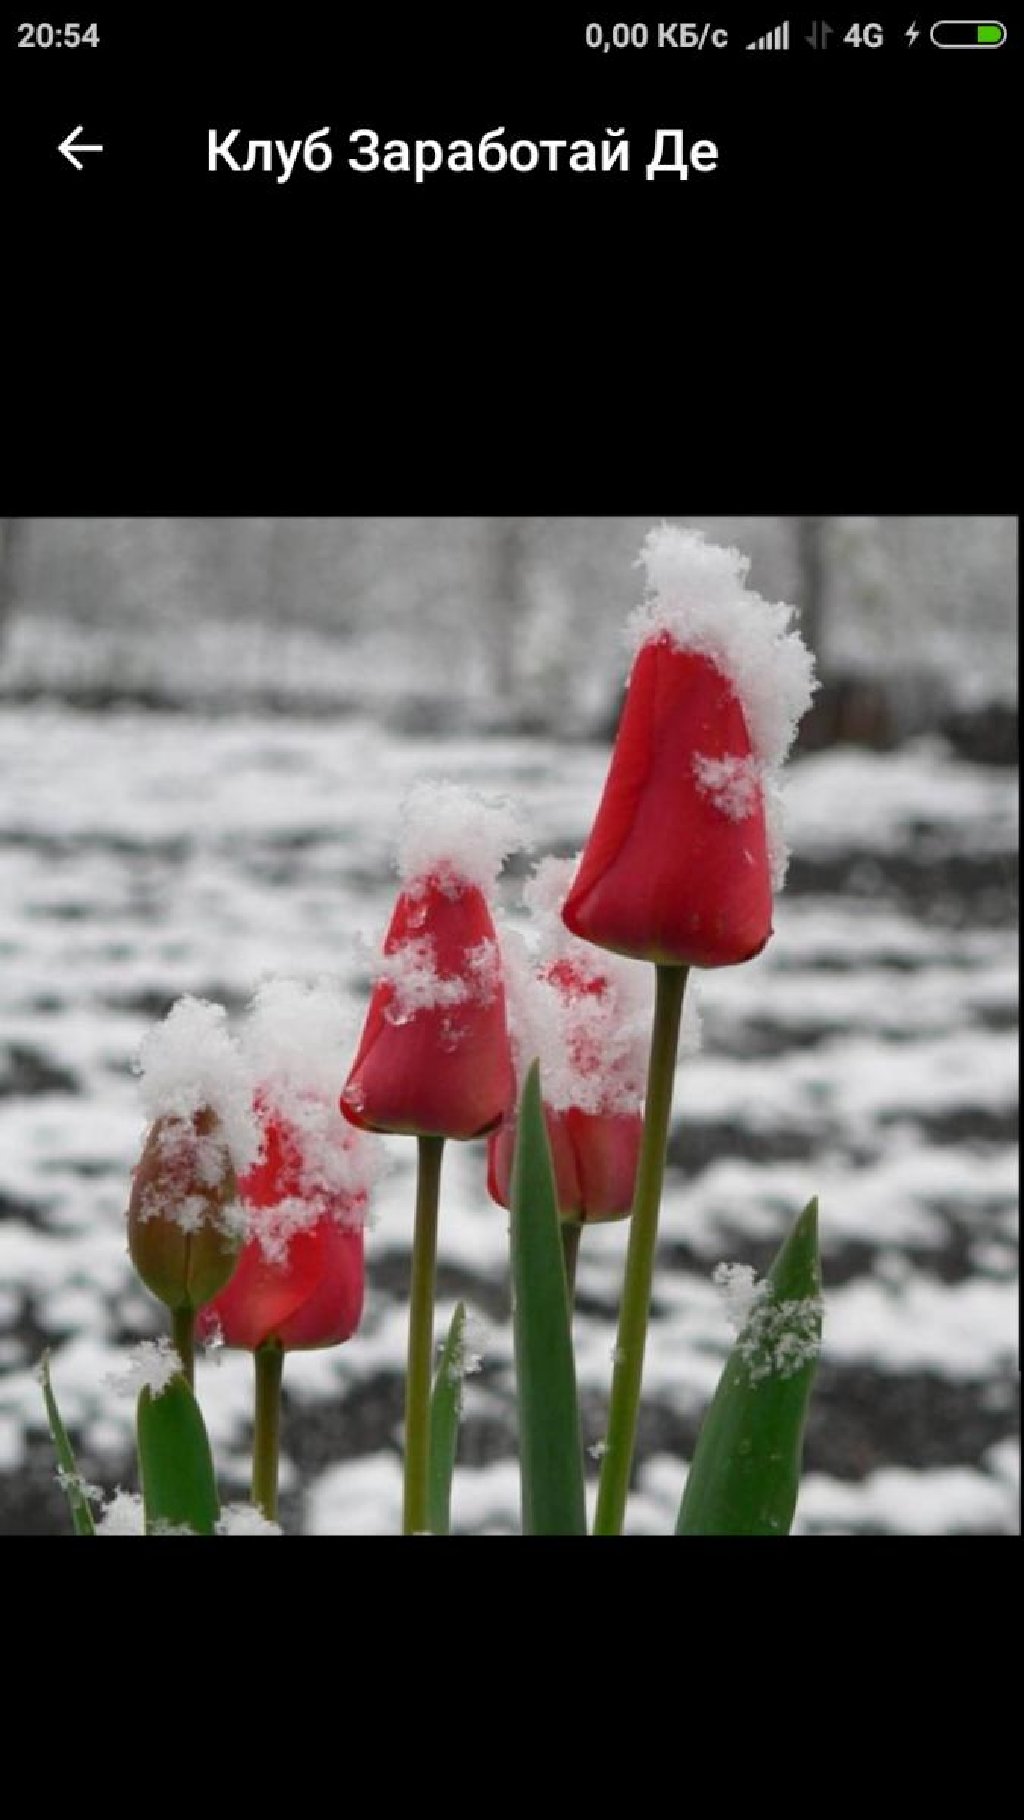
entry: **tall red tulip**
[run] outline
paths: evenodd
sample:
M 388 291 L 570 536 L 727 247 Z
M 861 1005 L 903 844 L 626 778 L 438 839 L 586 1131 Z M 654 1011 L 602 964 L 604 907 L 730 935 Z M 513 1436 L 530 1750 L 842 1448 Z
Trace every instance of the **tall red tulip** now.
M 770 606 L 743 586 L 748 563 L 736 553 L 707 546 L 699 536 L 666 527 L 650 536 L 644 551 L 653 596 L 633 620 L 638 647 L 602 800 L 563 914 L 568 928 L 588 941 L 656 964 L 713 968 L 751 959 L 771 936 L 773 873 L 785 864 L 773 823 L 775 777 L 812 690 L 812 660 L 796 633 L 788 630 L 791 608 Z
M 407 798 L 398 864 L 402 887 L 389 929 L 360 1045 L 341 1095 L 341 1110 L 351 1123 L 373 1130 L 416 1135 L 418 1155 L 415 1221 L 412 1252 L 406 1405 L 403 1531 L 414 1535 L 428 1528 L 429 1405 L 433 1354 L 433 1308 L 441 1166 L 445 1138 L 470 1139 L 496 1127 L 512 1094 L 512 1068 L 500 958 L 487 896 L 508 853 L 520 843 L 518 821 L 507 805 L 490 803 L 452 784 L 421 785 Z
M 730 683 L 707 657 L 677 649 L 665 635 L 644 646 L 636 658 L 602 801 L 564 912 L 567 926 L 578 936 L 625 954 L 655 962 L 715 967 L 747 960 L 763 948 L 771 932 L 772 894 L 761 784 L 742 710 Z M 716 789 L 707 780 L 716 776 L 728 781 Z
M 596 1534 L 618 1533 L 623 1519 L 633 1454 L 680 1021 L 687 975 L 692 967 L 713 968 L 748 961 L 764 947 L 772 931 L 772 889 L 781 882 L 786 860 L 776 820 L 776 776 L 813 690 L 813 660 L 790 625 L 792 608 L 769 605 L 745 586 L 750 563 L 735 551 L 709 546 L 699 534 L 664 526 L 647 538 L 642 555 L 648 578 L 648 597 L 631 622 L 636 653 L 602 801 L 562 914 L 567 928 L 590 942 L 656 964 L 656 999 L 645 1102 L 645 1125 L 628 1243 L 608 1424 L 595 1521 Z

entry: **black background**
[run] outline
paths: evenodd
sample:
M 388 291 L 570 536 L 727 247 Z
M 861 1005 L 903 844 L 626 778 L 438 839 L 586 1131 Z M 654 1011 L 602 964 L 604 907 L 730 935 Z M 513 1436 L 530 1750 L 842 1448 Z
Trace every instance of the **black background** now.
M 100 49 L 18 51 L 15 21 L 2 48 L 8 261 L 5 501 L 12 511 L 1013 511 L 1004 441 L 1011 371 L 1009 254 L 1012 40 L 998 52 L 943 53 L 903 38 L 914 13 L 887 17 L 882 50 L 841 44 L 853 15 L 837 15 L 826 54 L 802 42 L 811 17 L 791 14 L 790 54 L 745 53 L 743 43 L 780 20 L 730 7 L 708 15 L 731 31 L 728 51 L 588 51 L 583 28 L 638 11 L 503 8 L 464 25 L 442 8 L 332 20 L 292 6 L 262 20 L 232 8 L 99 18 Z M 608 125 L 627 128 L 630 175 L 436 175 L 425 179 L 348 170 L 348 133 L 367 126 L 384 138 L 475 138 L 501 124 L 512 138 L 604 138 Z M 207 129 L 289 141 L 329 124 L 334 163 L 328 175 L 207 172 Z M 715 175 L 643 178 L 658 126 L 716 140 L 722 157 Z M 105 148 L 76 173 L 55 148 L 76 124 Z

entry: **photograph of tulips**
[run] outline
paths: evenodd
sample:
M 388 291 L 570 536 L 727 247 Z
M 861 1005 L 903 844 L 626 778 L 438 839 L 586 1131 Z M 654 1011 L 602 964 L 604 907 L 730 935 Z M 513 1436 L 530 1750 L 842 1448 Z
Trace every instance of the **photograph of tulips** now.
M 977 1535 L 1018 1533 L 1016 521 L 992 517 L 689 517 L 0 519 L 0 853 L 0 1533 Z

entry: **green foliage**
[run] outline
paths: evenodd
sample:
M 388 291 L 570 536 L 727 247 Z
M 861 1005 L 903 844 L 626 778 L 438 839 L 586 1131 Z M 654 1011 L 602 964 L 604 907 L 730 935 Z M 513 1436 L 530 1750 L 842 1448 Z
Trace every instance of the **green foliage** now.
M 821 1284 L 817 1229 L 818 1202 L 814 1198 L 799 1216 L 768 1273 L 726 1365 L 701 1430 L 679 1512 L 677 1535 L 788 1535 L 798 1495 L 804 1429 L 821 1336 Z
M 526 1077 L 519 1109 L 511 1188 L 511 1256 L 523 1530 L 525 1534 L 586 1534 L 583 1461 L 568 1296 L 553 1166 L 542 1106 L 539 1063 L 534 1062 Z
M 186 1528 L 197 1535 L 214 1535 L 219 1508 L 212 1456 L 205 1425 L 197 1402 L 183 1375 L 178 1372 L 163 1391 L 155 1394 L 147 1387 L 140 1392 L 137 1414 L 138 1455 L 147 1536 Z
M 433 1535 L 449 1534 L 451 1487 L 456 1457 L 464 1372 L 464 1336 L 466 1313 L 465 1305 L 460 1301 L 455 1309 L 435 1375 L 430 1406 L 428 1480 L 428 1528 Z
M 88 1500 L 81 1487 L 82 1483 L 68 1437 L 61 1418 L 51 1385 L 49 1367 L 49 1354 L 47 1350 L 40 1361 L 39 1374 L 50 1430 L 57 1456 L 60 1481 L 68 1499 L 75 1535 L 95 1535 L 95 1526 Z

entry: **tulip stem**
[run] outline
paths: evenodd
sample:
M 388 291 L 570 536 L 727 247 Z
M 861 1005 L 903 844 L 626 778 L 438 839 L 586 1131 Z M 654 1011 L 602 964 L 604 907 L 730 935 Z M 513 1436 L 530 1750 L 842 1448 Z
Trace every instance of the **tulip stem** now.
M 561 1233 L 567 1285 L 570 1316 L 573 1310 L 575 1291 L 576 1271 L 582 1225 L 564 1220 L 561 1225 Z
M 428 1493 L 430 1400 L 433 1360 L 433 1326 L 438 1206 L 444 1137 L 436 1135 L 422 1135 L 417 1138 L 418 1150 L 416 1205 L 410 1295 L 410 1320 L 406 1387 L 403 1534 L 421 1534 L 429 1530 Z
M 598 1535 L 619 1535 L 624 1517 L 633 1457 L 660 1206 L 682 1006 L 688 970 L 685 966 L 658 965 L 656 969 L 656 1002 L 648 1071 L 643 1139 L 634 1194 L 618 1327 L 606 1441 L 599 1484 L 594 1533 Z
M 172 1309 L 172 1334 L 174 1347 L 181 1361 L 183 1374 L 190 1388 L 194 1388 L 195 1328 L 195 1310 L 188 1306 Z
M 255 1401 L 252 1480 L 252 1501 L 269 1521 L 277 1522 L 281 1388 L 284 1353 L 279 1342 L 269 1341 L 254 1351 L 255 1383 Z

